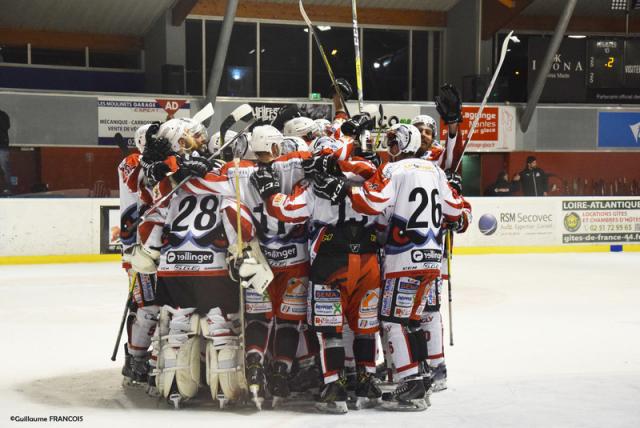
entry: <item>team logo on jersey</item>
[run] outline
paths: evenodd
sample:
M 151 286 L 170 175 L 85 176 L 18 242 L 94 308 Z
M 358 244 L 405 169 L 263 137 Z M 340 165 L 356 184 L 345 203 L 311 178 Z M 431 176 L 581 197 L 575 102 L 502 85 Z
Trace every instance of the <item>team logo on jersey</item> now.
M 411 251 L 411 258 L 412 262 L 417 263 L 440 263 L 442 259 L 442 254 L 440 250 L 430 249 L 416 249 Z
M 297 249 L 295 245 L 291 245 L 277 249 L 274 249 L 263 247 L 262 248 L 265 257 L 271 260 L 280 261 L 289 259 L 297 257 Z
M 567 231 L 571 232 L 575 232 L 580 228 L 581 224 L 581 220 L 578 214 L 574 212 L 573 212 L 566 214 L 564 218 L 564 226 Z
M 212 252 L 204 251 L 168 251 L 166 258 L 166 262 L 169 264 L 208 264 L 212 263 L 214 259 L 214 255 Z
M 358 253 L 360 252 L 361 245 L 359 244 L 351 244 L 349 245 L 351 253 L 359 254 Z

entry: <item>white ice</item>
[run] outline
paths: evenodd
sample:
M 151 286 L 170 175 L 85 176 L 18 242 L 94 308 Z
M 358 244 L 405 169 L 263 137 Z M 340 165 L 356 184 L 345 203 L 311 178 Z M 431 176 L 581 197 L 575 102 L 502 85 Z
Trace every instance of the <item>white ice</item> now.
M 0 331 L 3 337 L 0 365 L 0 427 L 17 426 L 9 417 L 83 416 L 80 426 L 153 427 L 209 426 L 221 427 L 303 427 L 307 428 L 346 427 L 640 427 L 640 253 L 595 253 L 581 254 L 456 256 L 453 265 L 453 317 L 455 346 L 445 348 L 450 389 L 432 396 L 432 407 L 424 413 L 391 413 L 378 410 L 354 411 L 345 416 L 328 416 L 300 410 L 256 411 L 219 411 L 210 406 L 176 411 L 138 391 L 124 390 L 120 384 L 121 351 L 116 363 L 109 360 L 126 295 L 126 276 L 116 263 L 9 266 L 0 266 Z

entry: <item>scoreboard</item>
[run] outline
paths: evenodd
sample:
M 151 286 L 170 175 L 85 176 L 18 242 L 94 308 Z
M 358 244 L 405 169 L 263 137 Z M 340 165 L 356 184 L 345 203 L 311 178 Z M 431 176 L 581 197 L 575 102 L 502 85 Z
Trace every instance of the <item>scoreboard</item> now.
M 640 87 L 640 40 L 636 39 L 623 40 L 625 39 L 608 38 L 604 39 L 595 38 L 588 41 L 588 61 L 587 86 L 590 88 L 603 89 L 612 88 L 636 88 Z

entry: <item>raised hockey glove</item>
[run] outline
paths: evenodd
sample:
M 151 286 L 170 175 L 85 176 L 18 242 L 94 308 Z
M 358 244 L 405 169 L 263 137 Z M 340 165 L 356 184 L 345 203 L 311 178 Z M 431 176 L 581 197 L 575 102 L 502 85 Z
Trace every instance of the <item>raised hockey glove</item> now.
M 365 114 L 356 115 L 349 119 L 344 122 L 341 126 L 341 132 L 348 136 L 354 137 L 359 137 L 362 132 L 367 130 L 370 131 L 374 129 L 375 123 L 374 119 L 371 118 L 369 114 L 365 113 Z
M 296 117 L 300 117 L 302 115 L 299 108 L 296 104 L 291 104 L 282 107 L 276 112 L 276 117 L 271 124 L 273 126 L 279 130 L 282 131 L 286 122 Z
M 353 94 L 353 90 L 349 82 L 344 78 L 337 78 L 335 82 L 341 93 L 344 100 L 350 99 Z M 337 93 L 335 88 L 332 84 L 333 93 Z
M 339 174 L 340 170 L 337 164 L 337 159 L 331 154 L 324 154 L 326 155 L 315 156 L 311 158 L 302 161 L 302 165 L 306 176 L 312 176 L 318 173 L 325 173 L 333 175 Z
M 140 165 L 142 166 L 144 175 L 149 182 L 153 183 L 157 183 L 163 179 L 171 170 L 169 166 L 165 163 L 161 161 L 149 161 L 143 156 L 140 160 Z
M 270 165 L 262 164 L 258 168 L 250 177 L 250 181 L 257 191 L 262 199 L 265 200 L 275 194 L 280 193 L 281 185 L 278 175 L 274 173 Z
M 448 181 L 450 186 L 457 191 L 458 195 L 462 195 L 462 179 L 460 175 L 454 172 L 453 172 L 449 169 L 448 168 L 445 172 L 447 180 Z
M 462 122 L 462 105 L 460 96 L 455 86 L 448 84 L 444 84 L 440 89 L 439 95 L 435 97 L 436 109 L 447 126 L 449 124 Z
M 346 197 L 348 188 L 346 180 L 344 177 L 338 177 L 320 173 L 313 176 L 314 182 L 313 190 L 316 196 L 330 201 L 335 204 L 339 203 Z

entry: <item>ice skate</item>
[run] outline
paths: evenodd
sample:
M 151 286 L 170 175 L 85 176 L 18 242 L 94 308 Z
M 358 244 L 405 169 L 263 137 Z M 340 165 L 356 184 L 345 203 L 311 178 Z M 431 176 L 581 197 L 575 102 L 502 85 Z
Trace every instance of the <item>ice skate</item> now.
M 254 403 L 258 410 L 262 410 L 262 405 L 264 401 L 265 391 L 265 382 L 264 369 L 262 364 L 260 355 L 252 351 L 247 357 L 246 362 L 246 370 L 247 382 L 249 386 L 249 391 L 251 395 L 251 399 Z
M 382 394 L 382 408 L 394 411 L 425 411 L 428 407 L 428 400 L 423 381 L 421 376 L 414 376 L 402 380 L 395 391 Z
M 307 367 L 300 367 L 296 373 L 289 379 L 289 388 L 292 393 L 303 393 L 321 386 L 322 382 L 322 376 L 319 368 L 315 363 Z
M 431 374 L 432 392 L 439 392 L 447 389 L 447 372 L 446 365 L 443 361 L 442 363 L 435 367 L 430 367 Z
M 358 367 L 355 391 L 355 398 L 354 409 L 359 410 L 365 408 L 370 408 L 375 407 L 380 403 L 381 399 L 382 393 L 377 384 L 378 382 L 374 374 L 366 372 L 365 367 Z
M 123 381 L 123 386 L 135 386 L 147 383 L 148 372 L 149 372 L 148 356 L 133 356 L 129 354 L 127 344 L 124 344 L 125 356 L 125 362 L 122 369 Z
M 320 411 L 325 413 L 340 414 L 344 414 L 348 412 L 347 403 L 347 399 L 346 380 L 342 377 L 335 381 L 324 385 L 315 404 L 315 408 Z
M 272 408 L 275 408 L 289 397 L 290 391 L 288 381 L 288 368 L 285 362 L 275 361 L 272 367 L 272 372 L 269 377 L 269 388 L 272 395 Z

